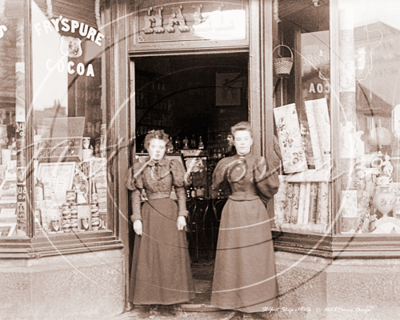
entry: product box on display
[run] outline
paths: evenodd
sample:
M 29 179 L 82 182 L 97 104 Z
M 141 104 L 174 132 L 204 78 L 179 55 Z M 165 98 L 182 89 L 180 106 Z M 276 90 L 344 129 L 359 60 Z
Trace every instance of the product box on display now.
M 37 138 L 40 136 L 40 141 L 35 141 L 38 145 L 34 157 L 41 160 L 45 160 L 53 162 L 70 161 L 82 161 L 82 143 L 85 126 L 85 117 L 72 117 L 70 118 L 45 118 L 40 128 L 40 133 Z
M 276 124 L 279 143 L 282 155 L 283 168 L 285 173 L 292 173 L 301 172 L 307 170 L 308 168 L 304 151 L 296 108 L 295 104 L 291 104 L 280 107 L 274 109 L 275 122 Z

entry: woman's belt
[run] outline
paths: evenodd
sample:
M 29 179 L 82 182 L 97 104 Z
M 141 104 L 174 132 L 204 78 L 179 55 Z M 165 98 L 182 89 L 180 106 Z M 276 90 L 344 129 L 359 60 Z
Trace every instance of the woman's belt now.
M 229 197 L 230 199 L 238 201 L 249 201 L 259 199 L 259 197 L 256 193 L 250 192 L 233 192 Z
M 170 198 L 170 194 L 172 193 L 168 192 L 156 192 L 154 193 L 147 193 L 147 196 L 149 200 L 158 199 Z

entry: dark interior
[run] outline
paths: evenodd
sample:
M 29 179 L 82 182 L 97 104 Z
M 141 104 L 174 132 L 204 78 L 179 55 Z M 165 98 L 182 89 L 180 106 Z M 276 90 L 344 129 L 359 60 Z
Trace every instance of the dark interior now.
M 162 129 L 172 137 L 182 139 L 186 137 L 190 138 L 194 135 L 198 140 L 201 135 L 207 149 L 209 142 L 215 141 L 218 134 L 226 135 L 229 131 L 230 126 L 240 121 L 247 120 L 248 116 L 247 87 L 248 53 L 236 53 L 234 54 L 215 54 L 155 57 L 135 58 L 136 106 L 137 151 L 141 152 L 144 135 L 151 129 Z M 216 102 L 217 87 L 216 78 L 218 74 L 229 74 L 234 76 L 227 85 L 227 90 L 233 89 L 240 93 L 235 105 L 220 106 Z

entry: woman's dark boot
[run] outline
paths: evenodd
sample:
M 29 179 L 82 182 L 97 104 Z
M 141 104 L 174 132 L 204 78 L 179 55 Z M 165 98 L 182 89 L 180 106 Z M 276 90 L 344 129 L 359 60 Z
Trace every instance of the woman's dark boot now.
M 148 313 L 150 318 L 153 318 L 159 314 L 159 310 L 158 305 L 149 305 L 148 309 Z
M 225 318 L 222 319 L 224 320 L 240 320 L 244 319 L 244 316 L 242 312 L 238 311 L 235 311 L 233 312 Z
M 159 309 L 161 315 L 170 316 L 176 316 L 177 314 L 177 309 L 175 304 L 171 304 L 173 305 L 161 305 Z

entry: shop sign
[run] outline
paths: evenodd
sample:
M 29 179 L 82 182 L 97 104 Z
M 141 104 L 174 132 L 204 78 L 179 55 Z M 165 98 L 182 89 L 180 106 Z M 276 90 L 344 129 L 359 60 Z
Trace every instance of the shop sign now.
M 46 60 L 46 69 L 50 72 L 56 70 L 61 73 L 65 71 L 66 70 L 69 74 L 73 75 L 74 74 L 83 75 L 94 77 L 94 72 L 93 65 L 89 63 L 86 67 L 84 63 L 80 62 L 76 64 L 72 61 L 68 61 L 66 64 L 66 62 L 62 60 L 54 61 L 50 58 Z
M 73 59 L 81 57 L 83 53 L 82 44 L 82 39 L 86 38 L 101 47 L 104 35 L 100 32 L 85 23 L 67 19 L 60 16 L 59 18 L 47 20 L 35 24 L 34 29 L 39 37 L 46 34 L 54 32 L 60 33 L 60 37 L 59 50 L 62 55 L 69 58 L 56 60 L 49 58 L 45 61 L 46 69 L 50 72 L 57 71 L 61 73 L 66 72 L 71 75 L 76 74 L 80 76 L 84 75 L 89 77 L 95 77 L 93 65 L 78 61 L 72 61 L 71 58 Z
M 40 38 L 44 33 L 61 32 L 59 31 L 66 32 L 78 35 L 78 33 L 81 37 L 85 37 L 95 43 L 96 45 L 101 46 L 104 35 L 98 31 L 94 28 L 82 22 L 79 22 L 75 20 L 70 20 L 61 16 L 56 19 L 46 20 L 41 23 L 36 23 L 34 26 L 35 31 Z
M 0 25 L 0 38 L 2 38 L 4 36 L 5 32 L 6 30 L 7 32 L 7 27 L 4 25 Z
M 193 4 L 188 2 L 180 5 L 172 4 L 165 4 L 147 8 L 143 10 L 138 10 L 138 42 L 178 41 L 187 40 L 242 40 L 246 38 L 246 11 L 242 1 L 238 1 L 238 3 L 211 3 L 209 2 Z
M 329 93 L 330 91 L 330 85 L 328 82 L 322 83 L 312 83 L 311 81 L 309 88 L 309 93 Z

